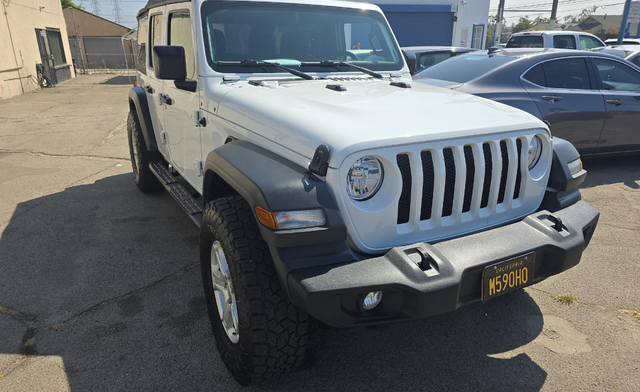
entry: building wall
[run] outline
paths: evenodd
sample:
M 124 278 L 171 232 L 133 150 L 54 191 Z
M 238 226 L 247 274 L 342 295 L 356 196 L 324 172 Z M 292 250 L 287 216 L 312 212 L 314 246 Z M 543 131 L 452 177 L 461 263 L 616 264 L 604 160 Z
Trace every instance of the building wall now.
M 126 27 L 107 20 L 85 11 L 66 7 L 63 11 L 68 36 L 91 37 L 121 37 L 131 30 Z
M 125 45 L 127 52 L 127 57 L 125 57 L 121 37 L 131 31 L 127 27 L 117 24 L 85 11 L 68 7 L 63 10 L 72 55 L 78 69 L 95 69 L 99 68 L 116 69 L 126 68 L 128 62 L 129 66 L 133 66 L 133 54 L 130 43 Z
M 424 43 L 419 45 L 435 45 L 471 47 L 474 27 L 474 25 L 482 25 L 483 36 L 479 41 L 481 44 L 481 48 L 485 48 L 485 39 L 488 22 L 490 0 L 381 0 L 362 0 L 367 2 L 371 2 L 378 5 L 383 9 L 389 9 L 388 5 L 403 6 L 421 6 L 428 12 L 429 8 L 435 13 L 452 13 L 457 19 L 451 17 L 446 20 L 455 20 L 450 24 L 451 34 L 441 34 L 440 32 L 430 31 L 430 26 L 417 26 L 414 28 L 423 28 L 425 35 L 432 34 L 445 39 L 439 38 L 435 41 L 424 38 Z M 400 46 L 407 46 L 401 42 Z M 437 28 L 442 28 L 440 23 Z M 415 41 L 411 44 L 416 45 Z
M 36 63 L 42 63 L 35 28 L 41 29 L 52 28 L 59 29 L 67 64 L 71 64 L 71 60 L 66 29 L 60 1 L 56 0 L 12 0 L 2 2 L 2 10 L 4 15 L 0 15 L 0 101 L 25 92 L 33 91 L 39 87 L 36 81 Z M 57 64 L 61 81 L 66 78 L 73 77 L 73 71 L 67 66 Z

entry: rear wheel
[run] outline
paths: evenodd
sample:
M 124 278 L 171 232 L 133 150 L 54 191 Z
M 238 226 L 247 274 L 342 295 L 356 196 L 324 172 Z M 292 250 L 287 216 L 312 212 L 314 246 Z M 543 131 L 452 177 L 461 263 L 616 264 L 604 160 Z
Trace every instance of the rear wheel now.
M 201 234 L 201 270 L 210 319 L 217 347 L 223 361 L 236 380 L 243 385 L 258 384 L 265 380 L 289 373 L 302 363 L 306 351 L 308 328 L 308 316 L 290 303 L 279 283 L 268 246 L 261 237 L 252 210 L 246 201 L 239 195 L 219 199 L 208 204 L 204 212 Z
M 128 140 L 132 166 L 136 184 L 141 191 L 145 193 L 155 192 L 164 188 L 149 167 L 149 163 L 155 160 L 159 160 L 161 156 L 158 152 L 150 151 L 147 148 L 142 131 L 138 116 L 136 110 L 131 110 L 128 115 L 127 124 Z

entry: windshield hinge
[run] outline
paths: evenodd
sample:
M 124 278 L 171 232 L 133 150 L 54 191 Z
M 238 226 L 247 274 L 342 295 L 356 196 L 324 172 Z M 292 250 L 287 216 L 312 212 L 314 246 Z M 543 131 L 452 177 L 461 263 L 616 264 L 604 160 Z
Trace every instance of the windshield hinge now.
M 229 82 L 234 83 L 232 82 L 237 82 L 241 79 L 240 78 L 239 76 L 223 76 L 223 81 L 225 82 Z
M 330 156 L 330 150 L 328 146 L 324 144 L 318 146 L 310 163 L 308 168 L 310 172 L 322 176 L 326 176 L 328 169 L 329 165 L 328 164 Z

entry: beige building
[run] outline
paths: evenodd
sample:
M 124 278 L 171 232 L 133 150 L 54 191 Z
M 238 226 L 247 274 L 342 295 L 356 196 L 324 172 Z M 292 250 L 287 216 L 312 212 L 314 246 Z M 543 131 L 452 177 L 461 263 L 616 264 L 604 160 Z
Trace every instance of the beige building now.
M 85 11 L 68 7 L 63 10 L 71 53 L 78 69 L 88 68 L 93 69 L 99 68 L 116 69 L 126 68 L 126 60 L 132 67 L 133 59 L 131 41 L 127 40 L 123 42 L 122 37 L 132 30 L 128 28 Z M 128 57 L 125 59 L 125 49 Z
M 3 14 L 0 19 L 0 100 L 39 88 L 36 64 L 43 64 L 44 72 L 52 83 L 60 83 L 74 76 L 65 23 L 60 0 L 2 0 L 2 7 Z

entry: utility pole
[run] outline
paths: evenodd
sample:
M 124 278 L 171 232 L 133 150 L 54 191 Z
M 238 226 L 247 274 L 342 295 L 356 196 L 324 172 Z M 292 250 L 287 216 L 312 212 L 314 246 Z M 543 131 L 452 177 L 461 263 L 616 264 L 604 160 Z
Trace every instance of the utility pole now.
M 625 30 L 626 30 L 628 16 L 630 10 L 631 0 L 626 0 L 624 7 L 619 33 L 617 41 L 617 45 L 621 45 L 623 40 Z
M 558 1 L 560 0 L 553 0 L 552 11 L 551 9 L 550 26 L 550 30 L 553 31 L 555 27 L 557 10 L 558 6 Z
M 501 42 L 502 26 L 504 16 L 504 12 L 505 0 L 500 0 L 498 8 L 498 18 L 493 45 L 499 44 Z

